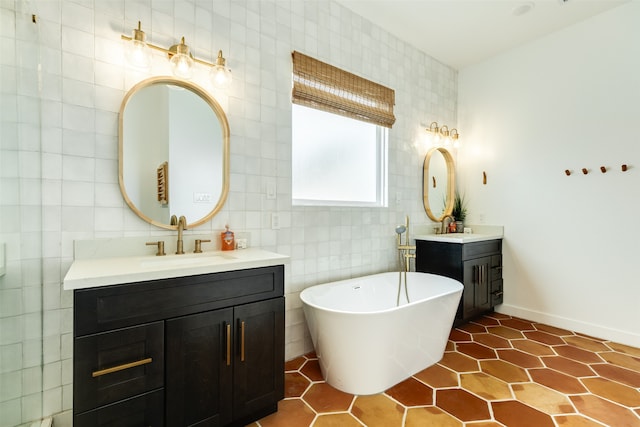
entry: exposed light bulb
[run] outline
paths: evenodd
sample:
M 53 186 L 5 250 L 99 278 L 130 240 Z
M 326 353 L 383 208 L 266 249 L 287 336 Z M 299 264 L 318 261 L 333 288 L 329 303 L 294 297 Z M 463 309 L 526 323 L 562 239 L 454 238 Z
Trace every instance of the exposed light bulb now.
M 452 129 L 450 133 L 450 137 L 453 143 L 453 148 L 455 148 L 456 149 L 460 147 L 459 134 L 457 130 L 458 129 Z
M 194 62 L 190 55 L 189 47 L 185 43 L 184 37 L 182 37 L 180 44 L 174 46 L 169 50 L 173 50 L 175 48 L 176 53 L 172 56 L 170 62 L 172 69 L 174 75 L 181 78 L 188 79 L 192 78 L 193 70 L 192 72 L 193 62 Z
M 152 59 L 151 52 L 146 43 L 146 35 L 141 29 L 141 22 L 138 20 L 138 28 L 133 30 L 131 39 L 128 44 L 126 53 L 128 62 L 134 67 L 144 69 L 149 69 L 151 65 Z
M 437 146 L 441 144 L 442 138 L 440 134 L 438 133 L 434 133 L 432 137 L 432 145 Z
M 211 81 L 214 86 L 219 88 L 224 89 L 230 86 L 232 81 L 232 75 L 230 70 L 225 65 L 226 61 L 222 54 L 222 50 L 220 50 L 217 58 L 216 63 L 212 68 L 210 72 L 210 77 Z

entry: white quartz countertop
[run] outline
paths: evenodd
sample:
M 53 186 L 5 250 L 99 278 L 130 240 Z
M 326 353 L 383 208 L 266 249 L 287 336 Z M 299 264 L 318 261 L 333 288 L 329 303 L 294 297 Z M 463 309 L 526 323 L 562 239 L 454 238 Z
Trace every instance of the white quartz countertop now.
M 471 233 L 456 233 L 440 234 L 432 233 L 433 228 L 427 231 L 425 228 L 416 230 L 415 237 L 411 236 L 416 240 L 455 243 L 461 244 L 466 243 L 500 239 L 504 238 L 504 226 L 488 225 L 465 225 L 465 229 L 471 230 Z M 440 229 L 439 224 L 436 228 Z
M 472 233 L 468 234 L 462 233 L 451 233 L 447 234 L 428 234 L 415 236 L 415 240 L 421 240 L 454 243 L 464 243 L 500 239 L 504 238 L 502 234 L 490 234 Z
M 145 255 L 141 256 L 111 257 L 74 260 L 64 279 L 63 284 L 65 290 L 81 289 L 108 285 L 186 276 L 279 265 L 289 260 L 288 256 L 254 248 L 229 251 L 213 251 L 196 254 L 192 253 L 180 255 L 171 254 L 163 256 Z

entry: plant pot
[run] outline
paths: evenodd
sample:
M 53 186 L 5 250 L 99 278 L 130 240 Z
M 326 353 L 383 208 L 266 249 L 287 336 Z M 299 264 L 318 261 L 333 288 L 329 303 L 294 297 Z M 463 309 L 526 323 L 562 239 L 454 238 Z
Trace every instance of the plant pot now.
M 463 221 L 455 221 L 456 227 L 456 232 L 459 233 L 463 233 L 464 231 L 464 225 Z

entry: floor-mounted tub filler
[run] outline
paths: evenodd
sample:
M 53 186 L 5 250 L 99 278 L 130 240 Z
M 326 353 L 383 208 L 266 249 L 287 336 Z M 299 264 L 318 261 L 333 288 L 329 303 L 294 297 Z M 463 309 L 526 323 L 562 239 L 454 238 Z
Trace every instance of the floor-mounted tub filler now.
M 398 272 L 390 272 L 318 285 L 305 289 L 300 295 L 311 336 L 325 381 L 334 387 L 345 392 L 360 395 L 376 394 L 381 392 L 439 361 L 443 355 L 463 289 L 462 283 L 449 278 L 426 273 L 408 272 L 406 278 L 407 293 L 402 291 L 398 305 Z

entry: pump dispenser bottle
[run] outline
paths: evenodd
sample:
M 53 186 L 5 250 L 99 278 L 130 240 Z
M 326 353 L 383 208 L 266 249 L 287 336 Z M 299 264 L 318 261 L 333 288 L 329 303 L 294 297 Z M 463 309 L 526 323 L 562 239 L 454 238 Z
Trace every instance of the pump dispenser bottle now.
M 229 230 L 229 226 L 227 224 L 225 227 L 226 230 L 221 233 L 221 250 L 224 251 L 234 250 L 235 248 L 235 243 L 234 234 L 233 232 Z

